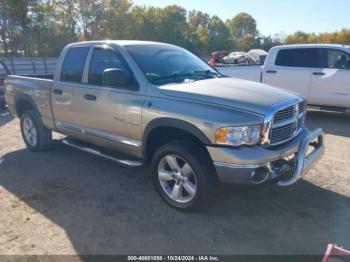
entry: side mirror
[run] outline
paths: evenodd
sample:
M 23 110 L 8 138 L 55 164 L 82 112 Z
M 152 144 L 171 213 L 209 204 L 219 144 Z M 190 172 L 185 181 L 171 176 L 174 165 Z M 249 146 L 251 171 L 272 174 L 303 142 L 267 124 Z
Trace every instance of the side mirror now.
M 122 87 L 126 87 L 128 86 L 130 81 L 130 77 L 124 70 L 116 68 L 111 68 L 103 71 L 102 79 L 102 83 L 105 85 L 111 86 Z

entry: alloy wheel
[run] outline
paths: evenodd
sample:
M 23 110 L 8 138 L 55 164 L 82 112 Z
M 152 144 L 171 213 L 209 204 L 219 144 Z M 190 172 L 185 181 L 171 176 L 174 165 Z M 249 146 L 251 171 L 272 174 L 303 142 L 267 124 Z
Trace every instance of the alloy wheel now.
M 174 201 L 180 203 L 187 203 L 191 201 L 197 193 L 198 185 L 196 175 L 191 166 L 188 162 L 181 157 L 174 154 L 170 154 L 163 157 L 160 161 L 158 167 L 158 178 L 162 189 L 167 196 Z

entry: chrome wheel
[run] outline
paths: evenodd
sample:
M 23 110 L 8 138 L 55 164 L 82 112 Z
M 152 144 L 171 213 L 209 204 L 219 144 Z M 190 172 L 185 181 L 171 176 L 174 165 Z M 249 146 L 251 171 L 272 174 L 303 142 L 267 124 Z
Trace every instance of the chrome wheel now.
M 38 133 L 36 127 L 33 122 L 31 118 L 27 116 L 23 121 L 23 133 L 25 138 L 27 142 L 30 146 L 34 147 L 37 145 L 38 137 Z
M 193 199 L 197 192 L 198 185 L 196 175 L 189 163 L 179 156 L 174 154 L 163 156 L 163 158 L 160 161 L 158 167 L 158 177 L 161 187 L 168 197 L 174 201 L 180 203 L 187 203 Z

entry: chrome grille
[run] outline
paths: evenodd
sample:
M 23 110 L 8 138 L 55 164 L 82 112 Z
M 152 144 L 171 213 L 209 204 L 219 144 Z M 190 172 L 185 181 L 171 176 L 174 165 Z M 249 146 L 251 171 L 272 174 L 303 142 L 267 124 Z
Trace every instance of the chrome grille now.
M 307 108 L 307 105 L 306 100 L 303 100 L 303 101 L 299 103 L 299 112 L 305 112 Z
M 286 119 L 294 117 L 294 106 L 290 106 L 277 112 L 274 117 L 274 123 L 277 123 L 286 120 Z
M 270 143 L 273 144 L 277 144 L 289 139 L 294 136 L 297 126 L 297 125 L 294 121 L 293 123 L 287 124 L 287 125 L 276 128 L 273 128 L 271 132 L 271 138 Z
M 305 105 L 304 101 L 281 109 L 275 113 L 272 122 L 270 133 L 269 135 L 270 145 L 277 145 L 285 142 L 291 139 L 299 133 L 299 131 L 302 126 L 304 119 L 304 115 Z

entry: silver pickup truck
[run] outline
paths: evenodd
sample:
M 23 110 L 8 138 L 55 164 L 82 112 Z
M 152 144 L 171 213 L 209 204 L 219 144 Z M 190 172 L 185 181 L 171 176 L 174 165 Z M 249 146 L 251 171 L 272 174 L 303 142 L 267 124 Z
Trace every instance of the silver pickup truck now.
M 70 44 L 62 51 L 53 80 L 15 76 L 8 76 L 5 81 L 5 97 L 10 113 L 19 117 L 23 138 L 29 150 L 38 151 L 49 148 L 52 143 L 52 130 L 66 135 L 63 143 L 90 153 L 105 157 L 131 167 L 150 164 L 155 185 L 161 197 L 173 207 L 184 210 L 202 206 L 217 182 L 245 185 L 260 185 L 274 182 L 281 186 L 292 185 L 316 163 L 324 152 L 323 135 L 321 128 L 309 133 L 304 124 L 306 111 L 305 100 L 293 93 L 257 83 L 225 77 L 188 51 L 172 45 L 154 42 L 132 41 L 96 41 Z

